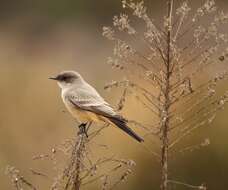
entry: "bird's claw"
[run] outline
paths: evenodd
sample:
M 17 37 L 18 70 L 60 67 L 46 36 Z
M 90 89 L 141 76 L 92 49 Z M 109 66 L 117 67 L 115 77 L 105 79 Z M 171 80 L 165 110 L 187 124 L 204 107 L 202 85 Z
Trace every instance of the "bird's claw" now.
M 88 131 L 86 128 L 87 123 L 83 123 L 79 125 L 79 130 L 78 135 L 80 135 L 85 134 L 88 139 L 88 137 L 87 131 Z

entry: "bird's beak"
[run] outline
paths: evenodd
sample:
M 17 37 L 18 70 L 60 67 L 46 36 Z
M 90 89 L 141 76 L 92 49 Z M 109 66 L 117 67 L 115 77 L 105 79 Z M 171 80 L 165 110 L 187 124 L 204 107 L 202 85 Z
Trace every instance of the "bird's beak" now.
M 58 77 L 49 77 L 48 79 L 54 80 L 58 80 Z

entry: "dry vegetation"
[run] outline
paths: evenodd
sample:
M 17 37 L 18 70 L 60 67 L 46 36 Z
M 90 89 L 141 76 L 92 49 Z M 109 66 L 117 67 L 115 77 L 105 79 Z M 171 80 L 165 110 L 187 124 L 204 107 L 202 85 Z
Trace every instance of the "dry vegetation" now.
M 177 184 L 196 189 L 206 189 L 205 185 L 196 186 L 174 180 L 175 176 L 169 176 L 169 157 L 173 155 L 173 149 L 178 144 L 189 134 L 198 129 L 211 123 L 215 118 L 218 111 L 223 108 L 228 99 L 228 91 L 219 97 L 216 88 L 221 80 L 227 80 L 228 72 L 223 69 L 228 67 L 224 64 L 228 59 L 227 36 L 224 30 L 228 20 L 228 15 L 221 11 L 217 8 L 214 0 L 206 0 L 200 7 L 195 10 L 191 8 L 190 1 L 182 1 L 179 6 L 175 0 L 167 0 L 167 14 L 164 18 L 163 25 L 155 23 L 149 16 L 143 1 L 139 2 L 123 0 L 122 4 L 127 13 L 123 13 L 113 18 L 113 27 L 103 27 L 103 35 L 114 42 L 113 57 L 108 58 L 108 63 L 114 67 L 124 71 L 127 75 L 127 79 L 122 81 L 114 81 L 105 88 L 120 87 L 124 87 L 123 100 L 132 95 L 147 109 L 151 111 L 151 117 L 154 118 L 154 123 L 147 125 L 147 134 L 152 134 L 160 139 L 160 143 L 161 147 L 160 152 L 154 152 L 154 155 L 159 156 L 161 167 L 161 190 L 167 190 L 170 184 Z M 210 144 L 209 138 L 204 140 L 200 145 L 191 147 L 185 147 L 184 150 L 198 148 Z M 136 29 L 132 24 L 135 19 L 141 20 L 145 27 Z M 208 72 L 212 73 L 213 77 L 203 78 L 203 73 L 207 74 Z M 141 127 L 146 125 L 138 121 L 136 121 Z M 129 9 L 132 16 L 128 15 Z
M 156 159 L 160 161 L 161 167 L 161 190 L 168 190 L 174 185 L 181 185 L 189 188 L 207 190 L 206 184 L 193 185 L 176 180 L 174 176 L 170 175 L 169 168 L 170 157 L 180 152 L 191 151 L 209 145 L 210 141 L 207 137 L 200 145 L 184 146 L 180 149 L 175 149 L 176 145 L 180 144 L 185 137 L 200 128 L 210 125 L 216 117 L 218 111 L 222 109 L 228 100 L 228 92 L 219 92 L 217 86 L 227 80 L 228 74 L 226 63 L 228 58 L 227 37 L 224 30 L 224 26 L 228 21 L 228 15 L 218 9 L 213 0 L 207 0 L 197 9 L 192 8 L 189 1 L 183 1 L 179 4 L 172 0 L 167 0 L 167 13 L 164 17 L 162 24 L 157 24 L 151 19 L 143 2 L 139 2 L 123 0 L 122 5 L 126 13 L 113 17 L 113 27 L 103 27 L 103 35 L 114 43 L 114 56 L 108 58 L 108 64 L 124 73 L 126 78 L 120 81 L 113 81 L 105 86 L 105 90 L 115 87 L 122 87 L 123 93 L 117 107 L 120 112 L 126 104 L 128 98 L 133 97 L 145 108 L 145 112 L 149 111 L 153 122 L 148 124 L 141 122 L 139 117 L 129 121 L 130 125 L 144 129 L 146 138 L 158 138 L 160 151 L 157 152 L 147 147 L 148 151 L 153 154 Z M 113 189 L 131 173 L 131 168 L 135 165 L 134 161 L 119 159 L 112 155 L 110 148 L 106 145 L 96 145 L 96 139 L 106 126 L 102 126 L 94 131 L 90 129 L 88 138 L 83 134 L 77 134 L 75 139 L 66 140 L 61 146 L 56 148 L 49 154 L 43 154 L 33 157 L 37 161 L 48 159 L 52 161 L 57 174 L 50 189 L 77 189 L 96 182 L 100 189 Z M 38 189 L 33 183 L 24 178 L 20 171 L 12 167 L 8 167 L 6 172 L 10 176 L 12 183 L 17 190 L 27 188 Z M 45 173 L 31 170 L 31 174 L 44 178 L 52 178 Z M 105 149 L 104 154 L 95 155 L 93 145 L 101 149 Z M 59 165 L 58 155 L 63 152 L 65 166 Z
M 109 127 L 106 125 L 94 130 L 90 130 L 87 137 L 85 133 L 78 133 L 74 139 L 68 139 L 57 147 L 52 149 L 51 154 L 40 154 L 33 157 L 33 160 L 37 162 L 40 161 L 51 160 L 53 165 L 53 166 L 48 169 L 53 168 L 58 175 L 54 177 L 49 176 L 44 172 L 48 171 L 41 172 L 34 169 L 30 169 L 30 171 L 33 176 L 37 176 L 43 178 L 43 180 L 51 179 L 52 183 L 51 187 L 48 189 L 55 190 L 59 189 L 70 190 L 78 190 L 85 186 L 95 183 L 100 187 L 98 188 L 105 190 L 112 189 L 118 185 L 119 183 L 123 182 L 127 179 L 128 175 L 132 173 L 132 168 L 135 164 L 133 160 L 120 159 L 115 156 L 107 145 L 97 144 L 96 141 L 96 137 L 101 133 L 104 128 Z M 35 190 L 39 190 L 38 186 L 43 186 L 39 184 L 34 184 L 26 179 L 20 172 L 19 170 L 9 165 L 6 169 L 6 173 L 10 178 L 13 186 L 18 190 L 29 188 Z M 93 150 L 99 151 L 99 149 L 103 149 L 103 154 L 97 155 Z M 60 163 L 62 162 L 66 163 L 63 165 Z

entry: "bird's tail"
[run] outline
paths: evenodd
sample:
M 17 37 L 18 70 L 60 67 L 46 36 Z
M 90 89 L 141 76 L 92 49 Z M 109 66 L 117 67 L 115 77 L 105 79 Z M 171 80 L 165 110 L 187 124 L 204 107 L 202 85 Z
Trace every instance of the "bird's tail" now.
M 112 117 L 108 118 L 111 122 L 121 129 L 126 133 L 132 137 L 139 142 L 143 142 L 144 140 L 139 136 L 130 128 L 127 125 L 127 120 L 123 119 L 125 118 L 117 117 Z

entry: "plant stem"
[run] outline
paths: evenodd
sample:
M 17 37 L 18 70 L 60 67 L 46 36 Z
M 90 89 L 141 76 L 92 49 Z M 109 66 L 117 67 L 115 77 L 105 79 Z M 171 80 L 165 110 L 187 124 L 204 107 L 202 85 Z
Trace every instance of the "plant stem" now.
M 170 90 L 170 80 L 171 72 L 170 74 L 171 62 L 171 42 L 172 22 L 172 16 L 173 0 L 168 0 L 168 13 L 167 38 L 167 44 L 166 63 L 166 75 L 165 82 L 164 97 L 165 101 L 163 107 L 163 112 L 161 116 L 161 124 L 162 134 L 161 139 L 162 143 L 161 150 L 161 165 L 162 169 L 161 174 L 161 190 L 167 190 L 168 188 L 168 157 L 169 139 L 168 135 L 169 123 L 169 112 L 170 100 L 169 96 Z
M 74 179 L 73 189 L 76 190 L 80 190 L 81 184 L 80 175 L 82 163 L 84 151 L 85 151 L 85 146 L 86 134 L 83 133 L 83 134 L 78 135 L 79 140 L 77 145 L 76 156 L 76 164 L 75 169 L 76 173 Z

